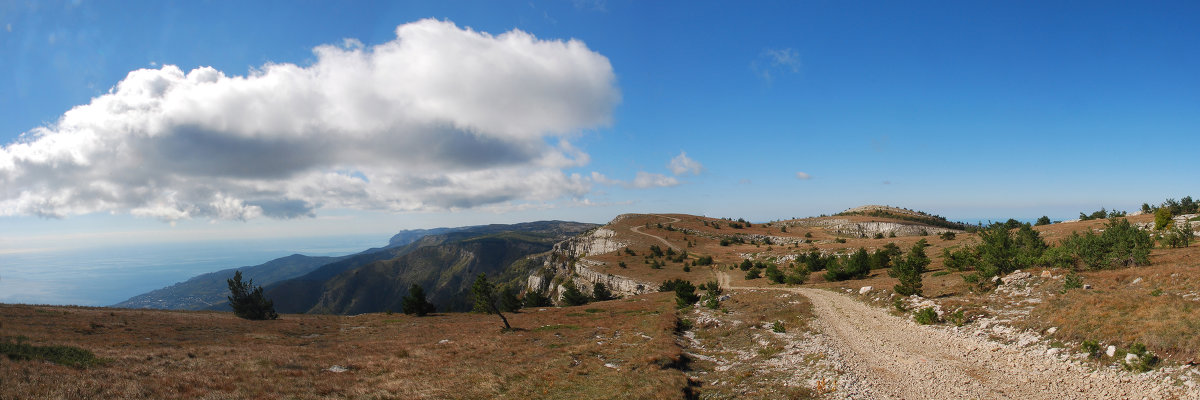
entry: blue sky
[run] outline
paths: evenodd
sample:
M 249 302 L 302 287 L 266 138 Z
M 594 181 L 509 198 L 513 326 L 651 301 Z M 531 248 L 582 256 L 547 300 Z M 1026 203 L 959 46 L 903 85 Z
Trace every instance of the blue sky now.
M 1200 135 L 1200 9 L 1194 2 L 649 2 L 617 1 L 427 2 L 77 2 L 0 4 L 0 220 L 0 252 L 134 241 L 174 241 L 393 232 L 400 229 L 550 219 L 604 222 L 625 212 L 676 212 L 768 220 L 831 213 L 863 204 L 894 204 L 965 220 L 1049 215 L 1059 220 L 1102 207 L 1132 210 L 1142 203 L 1195 194 L 1199 187 L 1191 146 Z

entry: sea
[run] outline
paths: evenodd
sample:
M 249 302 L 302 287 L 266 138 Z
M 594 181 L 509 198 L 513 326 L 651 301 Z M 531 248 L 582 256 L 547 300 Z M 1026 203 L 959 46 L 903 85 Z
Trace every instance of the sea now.
M 138 244 L 75 249 L 0 254 L 0 303 L 24 304 L 106 306 L 116 304 L 136 295 L 184 281 L 197 275 L 230 268 L 258 265 L 271 260 L 297 253 L 312 256 L 340 256 L 386 245 L 388 237 L 377 235 L 353 235 L 349 236 L 241 240 Z

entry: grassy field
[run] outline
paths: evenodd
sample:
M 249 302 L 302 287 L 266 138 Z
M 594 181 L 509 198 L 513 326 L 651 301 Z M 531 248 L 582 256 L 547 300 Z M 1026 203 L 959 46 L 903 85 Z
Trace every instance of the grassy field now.
M 674 335 L 677 322 L 673 299 L 663 293 L 578 307 L 531 309 L 508 317 L 517 331 L 501 332 L 499 319 L 485 314 L 449 314 L 419 318 L 402 315 L 374 314 L 354 316 L 284 315 L 277 321 L 245 321 L 226 313 L 125 310 L 121 309 L 0 305 L 0 340 L 38 345 L 68 346 L 93 352 L 100 362 L 88 367 L 74 367 L 37 360 L 15 360 L 0 356 L 0 399 L 57 398 L 647 398 L 683 398 L 688 380 L 678 368 L 681 357 Z

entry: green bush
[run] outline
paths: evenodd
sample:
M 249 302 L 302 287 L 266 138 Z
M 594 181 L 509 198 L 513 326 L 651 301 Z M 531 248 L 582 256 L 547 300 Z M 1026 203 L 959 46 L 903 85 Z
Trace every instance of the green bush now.
M 1159 242 L 1162 247 L 1179 248 L 1185 248 L 1189 246 L 1194 236 L 1190 222 L 1185 221 L 1185 222 L 1177 224 L 1175 228 L 1164 234 L 1160 237 Z
M 417 284 L 412 284 L 407 295 L 402 298 L 402 311 L 406 314 L 419 316 L 424 316 L 435 311 L 436 307 L 427 301 L 423 288 Z
M 696 287 L 689 281 L 679 281 L 674 288 L 676 295 L 677 308 L 684 308 L 692 305 L 700 300 L 700 296 L 695 294 Z
M 778 320 L 774 322 L 773 321 L 771 328 L 773 332 L 778 333 L 786 333 L 786 328 L 782 320 Z
M 937 314 L 935 310 L 931 307 L 927 307 L 921 309 L 914 313 L 914 319 L 918 324 L 927 325 L 938 323 L 939 319 Z
M 595 301 L 604 301 L 611 300 L 616 298 L 608 288 L 604 284 L 600 282 L 596 282 L 593 286 L 593 292 L 592 299 Z
M 1123 218 L 1109 220 L 1104 227 L 1104 231 L 1098 235 L 1090 231 L 1081 235 L 1076 232 L 1064 239 L 1061 245 L 1084 267 L 1091 270 L 1108 269 L 1138 265 L 1149 265 L 1149 252 L 1153 245 L 1153 240 L 1148 233 L 1135 227 Z
M 953 240 L 956 238 L 956 234 L 953 232 L 947 231 L 940 234 L 939 233 L 939 237 L 944 240 Z
M 564 285 L 564 291 L 562 294 L 562 304 L 568 306 L 577 306 L 586 304 L 590 302 L 591 298 L 585 294 L 571 281 L 567 281 Z
M 768 280 L 773 283 L 784 283 L 785 279 L 785 274 L 774 265 L 772 265 L 765 269 L 765 275 Z
M 1095 340 L 1084 340 L 1081 345 L 1081 349 L 1087 354 L 1089 358 L 1098 359 L 1102 353 L 1100 344 Z
M 19 340 L 15 343 L 7 339 L 0 343 L 0 353 L 15 361 L 24 360 L 41 360 L 77 368 L 86 368 L 100 364 L 103 360 L 96 358 L 91 351 L 75 347 L 58 345 L 52 346 L 36 346 L 25 343 Z
M 746 272 L 745 277 L 746 280 L 750 280 L 757 279 L 761 277 L 761 271 L 756 268 L 752 268 Z
M 1074 272 L 1070 272 L 1064 277 L 1063 290 L 1064 294 L 1067 290 L 1082 288 L 1083 284 L 1082 277 Z
M 1155 230 L 1162 230 L 1166 228 L 1171 224 L 1173 215 L 1169 209 L 1165 207 L 1155 210 Z
M 1047 216 L 1043 216 L 1039 218 L 1035 222 L 1034 226 L 1040 226 L 1047 225 L 1051 224 L 1051 219 Z
M 1127 370 L 1137 372 L 1148 372 L 1159 364 L 1160 358 L 1157 356 L 1149 352 L 1143 344 L 1139 343 L 1134 343 L 1127 353 L 1137 355 L 1137 360 L 1130 362 L 1125 362 L 1124 366 Z
M 963 310 L 960 309 L 948 315 L 947 321 L 958 327 L 964 326 L 967 321 Z
M 964 271 L 973 268 L 979 261 L 976 254 L 973 249 L 969 248 L 962 248 L 951 251 L 949 248 L 944 248 L 942 252 L 943 265 L 949 270 L 956 271 Z
M 551 300 L 543 291 L 530 290 L 525 293 L 523 300 L 523 305 L 528 308 L 541 307 L 548 307 L 553 305 Z
M 922 275 L 931 261 L 925 254 L 924 247 L 920 243 L 916 243 L 910 250 L 904 259 L 900 260 L 894 264 L 887 274 L 898 279 L 899 283 L 894 286 L 894 291 L 902 296 L 922 295 Z

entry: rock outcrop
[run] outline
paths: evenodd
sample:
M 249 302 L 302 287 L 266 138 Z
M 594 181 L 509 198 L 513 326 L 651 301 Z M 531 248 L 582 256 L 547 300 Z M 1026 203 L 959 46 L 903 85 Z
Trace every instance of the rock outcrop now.
M 563 284 L 573 282 L 583 293 L 590 293 L 595 283 L 603 283 L 613 294 L 623 296 L 639 295 L 657 290 L 657 284 L 599 271 L 598 267 L 604 266 L 602 262 L 588 259 L 589 255 L 605 254 L 626 248 L 626 244 L 616 239 L 616 233 L 609 229 L 601 227 L 556 244 L 544 261 L 542 269 L 530 275 L 527 282 L 527 289 L 549 293 L 553 299 L 559 299 L 564 289 Z

